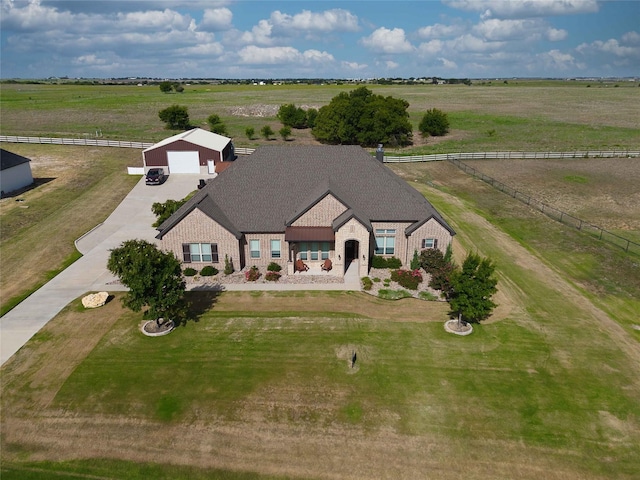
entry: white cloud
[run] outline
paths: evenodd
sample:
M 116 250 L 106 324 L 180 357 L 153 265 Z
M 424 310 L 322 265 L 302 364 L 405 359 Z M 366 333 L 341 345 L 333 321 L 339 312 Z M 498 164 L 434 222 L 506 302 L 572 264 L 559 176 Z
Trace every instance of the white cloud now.
M 584 68 L 584 64 L 579 64 L 571 54 L 562 52 L 556 49 L 541 53 L 535 56 L 542 62 L 544 68 L 549 72 L 568 71 L 577 68 Z
M 631 31 L 624 34 L 621 38 L 622 43 L 626 44 L 635 45 L 640 45 L 640 33 L 639 33 L 635 31 Z
M 597 12 L 599 8 L 597 0 L 445 0 L 445 4 L 458 10 L 481 12 L 483 18 L 490 18 L 494 17 L 503 18 L 524 18 L 576 14 Z
M 279 11 L 274 11 L 270 17 L 270 23 L 275 27 L 289 33 L 294 32 L 302 32 L 306 33 L 313 32 L 353 32 L 359 29 L 357 16 L 353 15 L 349 11 L 341 9 L 332 9 L 321 12 L 313 12 L 306 10 L 294 15 L 283 13 Z
M 341 66 L 349 70 L 363 70 L 369 67 L 367 64 L 362 64 L 357 62 L 353 62 L 343 61 L 342 63 L 341 61 Z
M 239 37 L 236 39 L 242 44 L 256 44 L 266 46 L 272 45 L 274 43 L 271 36 L 272 30 L 272 25 L 266 20 L 260 20 L 257 25 L 254 26 L 250 32 L 239 33 L 231 31 L 227 36 L 229 38 Z
M 440 53 L 444 49 L 445 43 L 439 39 L 435 39 L 425 43 L 420 44 L 418 48 L 418 52 L 422 55 L 430 57 L 434 57 Z
M 230 29 L 232 25 L 233 13 L 227 8 L 219 8 L 215 9 L 205 9 L 203 15 L 202 22 L 200 23 L 199 28 L 209 31 L 221 31 Z
M 451 37 L 462 34 L 466 30 L 466 26 L 462 25 L 455 24 L 451 25 L 446 25 L 438 23 L 433 25 L 427 26 L 420 28 L 417 32 L 418 37 L 424 39 L 436 39 L 444 37 Z
M 561 29 L 557 29 L 550 27 L 546 30 L 546 38 L 550 41 L 561 41 L 567 38 L 568 34 L 567 30 Z
M 389 60 L 385 62 L 385 64 L 386 68 L 392 70 L 397 68 L 401 65 L 399 63 Z
M 640 51 L 637 47 L 621 45 L 616 39 L 610 39 L 605 41 L 595 41 L 590 44 L 582 44 L 576 48 L 579 52 L 587 54 L 594 53 L 602 53 L 619 57 L 640 58 Z
M 294 64 L 298 66 L 305 66 L 326 63 L 334 61 L 334 57 L 329 53 L 316 50 L 309 50 L 302 52 L 290 46 L 278 47 L 268 47 L 246 46 L 238 52 L 240 63 L 251 65 L 279 65 Z
M 455 62 L 442 57 L 437 58 L 442 64 L 443 67 L 450 70 L 457 69 L 458 67 L 459 66 Z
M 460 52 L 484 52 L 500 50 L 506 48 L 506 42 L 502 41 L 488 41 L 485 39 L 471 34 L 467 34 L 446 42 L 447 49 Z
M 380 27 L 369 36 L 361 39 L 362 45 L 378 53 L 393 54 L 398 54 L 411 52 L 415 49 L 406 38 L 404 30 L 400 28 L 395 28 L 391 30 L 384 27 Z
M 488 40 L 494 41 L 513 40 L 534 41 L 545 38 L 551 41 L 556 41 L 563 40 L 567 35 L 566 31 L 550 27 L 545 20 L 537 19 L 491 19 L 483 20 L 473 27 L 472 31 L 476 34 Z

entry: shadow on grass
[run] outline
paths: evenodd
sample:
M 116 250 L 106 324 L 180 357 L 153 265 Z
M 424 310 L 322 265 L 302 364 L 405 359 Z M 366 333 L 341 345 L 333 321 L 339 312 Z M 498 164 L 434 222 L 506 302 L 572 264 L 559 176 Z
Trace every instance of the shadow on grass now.
M 202 316 L 214 307 L 221 292 L 209 290 L 193 290 L 186 293 L 187 311 L 184 321 L 177 324 L 176 326 L 183 325 L 189 321 L 198 322 Z

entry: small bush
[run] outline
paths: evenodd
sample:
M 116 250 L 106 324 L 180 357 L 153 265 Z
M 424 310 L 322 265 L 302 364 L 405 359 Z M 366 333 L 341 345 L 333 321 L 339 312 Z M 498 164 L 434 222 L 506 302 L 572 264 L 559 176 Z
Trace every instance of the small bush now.
M 379 277 L 375 277 L 371 280 L 373 280 L 373 282 L 377 283 L 381 282 L 381 279 Z
M 280 278 L 281 277 L 281 273 L 278 271 L 268 271 L 265 276 L 265 279 L 269 281 L 278 281 Z
M 436 301 L 440 298 L 437 296 L 430 292 L 426 291 L 421 291 L 418 295 L 420 299 L 428 301 Z
M 386 268 L 391 269 L 396 269 L 402 266 L 400 259 L 393 257 L 387 258 L 375 255 L 372 258 L 372 267 L 382 269 Z
M 203 267 L 200 272 L 200 275 L 205 276 L 212 276 L 216 275 L 220 271 L 214 267 L 210 265 L 206 265 L 208 266 Z
M 372 289 L 373 284 L 370 278 L 368 277 L 364 277 L 360 280 L 362 280 L 363 290 L 368 291 Z
M 380 298 L 390 300 L 396 300 L 404 298 L 409 298 L 413 296 L 405 290 L 393 290 L 383 289 L 379 291 L 378 296 Z
M 249 270 L 245 271 L 245 279 L 248 281 L 255 281 L 260 277 L 260 273 L 257 267 L 256 266 L 252 266 Z
M 226 275 L 230 275 L 234 273 L 234 269 L 232 259 L 227 256 L 229 255 L 225 255 L 225 261 L 224 274 Z
M 391 279 L 399 284 L 403 287 L 412 290 L 417 290 L 418 286 L 423 280 L 422 275 L 418 269 L 414 270 L 407 270 L 399 269 L 393 271 L 391 275 Z
M 280 272 L 282 268 L 280 265 L 275 262 L 272 262 L 268 265 L 267 270 L 270 272 Z
M 418 128 L 423 136 L 444 136 L 449 130 L 449 122 L 447 114 L 436 108 L 432 108 L 426 112 L 421 121 Z
M 387 259 L 387 268 L 392 269 L 397 269 L 401 268 L 402 264 L 401 260 L 395 257 L 391 257 Z
M 419 255 L 417 250 L 414 250 L 414 254 L 412 259 L 410 265 L 411 270 L 415 270 L 420 268 L 421 264 Z
M 191 267 L 188 267 L 184 269 L 183 273 L 184 275 L 189 277 L 194 276 L 197 274 L 197 270 Z

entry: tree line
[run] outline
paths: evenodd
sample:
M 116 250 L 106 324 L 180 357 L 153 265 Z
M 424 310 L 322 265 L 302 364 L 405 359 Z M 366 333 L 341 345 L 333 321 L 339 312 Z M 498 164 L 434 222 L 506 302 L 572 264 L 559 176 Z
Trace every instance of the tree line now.
M 333 98 L 329 104 L 318 109 L 312 108 L 304 109 L 292 103 L 281 105 L 276 116 L 283 126 L 278 132 L 284 141 L 292 135 L 292 129 L 310 129 L 315 139 L 321 143 L 339 145 L 360 145 L 364 147 L 374 147 L 379 144 L 402 147 L 413 144 L 413 131 L 408 112 L 409 104 L 406 100 L 375 94 L 366 87 L 360 87 L 348 92 L 342 92 Z M 433 107 L 425 112 L 418 126 L 418 130 L 423 137 L 434 136 L 445 136 L 449 131 L 450 125 L 447 113 Z M 173 105 L 159 111 L 159 117 L 166 124 L 166 128 L 175 130 L 192 128 L 187 106 Z M 228 135 L 226 127 L 218 114 L 212 114 L 206 119 L 211 131 L 223 135 Z M 266 125 L 259 132 L 268 141 L 275 133 L 270 125 Z M 256 133 L 254 127 L 248 127 L 245 131 L 247 138 L 252 140 Z M 168 82 L 169 90 L 176 87 Z

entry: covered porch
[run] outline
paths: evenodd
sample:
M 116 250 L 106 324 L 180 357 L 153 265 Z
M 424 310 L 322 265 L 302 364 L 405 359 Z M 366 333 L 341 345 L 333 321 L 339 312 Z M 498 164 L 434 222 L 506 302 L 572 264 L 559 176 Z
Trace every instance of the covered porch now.
M 287 274 L 292 275 L 323 275 L 342 276 L 342 272 L 334 268 L 335 262 L 335 235 L 331 227 L 287 227 L 285 234 L 285 240 L 288 246 Z

